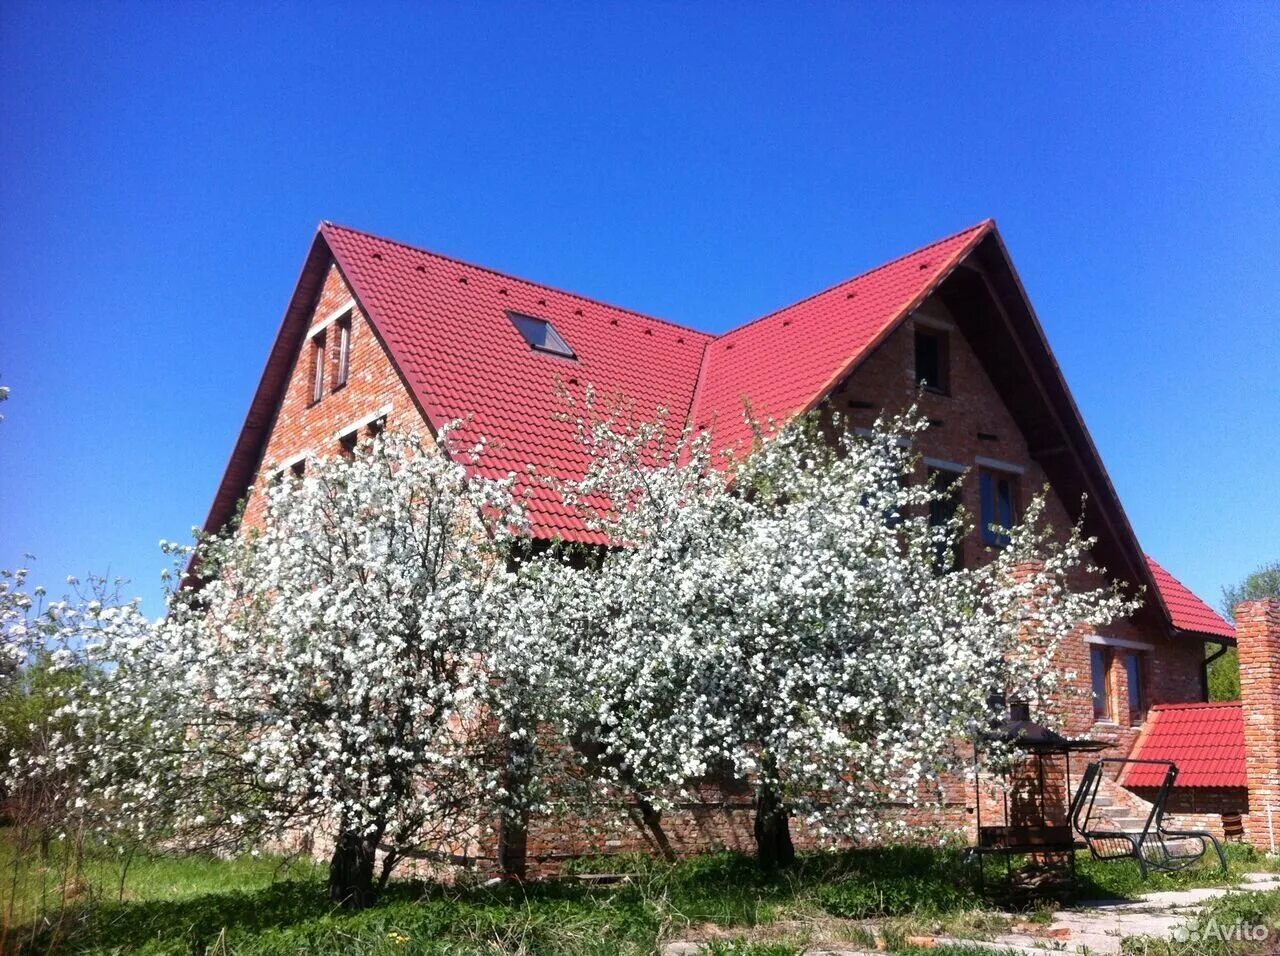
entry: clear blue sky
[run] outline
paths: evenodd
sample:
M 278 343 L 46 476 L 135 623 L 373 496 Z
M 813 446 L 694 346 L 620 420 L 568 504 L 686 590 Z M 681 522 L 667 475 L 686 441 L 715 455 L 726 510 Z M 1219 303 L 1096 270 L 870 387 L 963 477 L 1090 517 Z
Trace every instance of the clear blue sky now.
M 613 5 L 64 4 L 10 0 L 0 7 L 0 382 L 14 389 L 0 428 L 0 566 L 33 551 L 41 580 L 99 569 L 127 575 L 158 612 L 159 538 L 181 538 L 204 519 L 317 222 L 328 218 L 717 332 L 990 215 L 996 218 L 1143 545 L 1208 599 L 1280 550 L 1280 5 L 1143 4 Z

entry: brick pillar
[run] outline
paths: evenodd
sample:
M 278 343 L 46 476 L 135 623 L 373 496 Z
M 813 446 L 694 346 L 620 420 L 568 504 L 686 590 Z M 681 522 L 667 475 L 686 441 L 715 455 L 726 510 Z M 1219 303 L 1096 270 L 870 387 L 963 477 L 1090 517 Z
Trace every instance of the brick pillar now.
M 1241 698 L 1244 716 L 1249 810 L 1248 837 L 1253 844 L 1264 850 L 1270 849 L 1272 836 L 1266 808 L 1270 807 L 1277 848 L 1280 848 L 1280 598 L 1269 598 L 1241 604 L 1235 611 L 1241 685 Z

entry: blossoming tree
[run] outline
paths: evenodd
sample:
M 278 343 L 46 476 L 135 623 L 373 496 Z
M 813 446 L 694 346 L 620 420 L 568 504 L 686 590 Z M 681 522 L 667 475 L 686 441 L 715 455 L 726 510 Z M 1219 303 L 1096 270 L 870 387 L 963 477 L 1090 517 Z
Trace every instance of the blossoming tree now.
M 66 787 L 60 805 L 99 831 L 178 846 L 242 850 L 295 829 L 332 834 L 330 894 L 345 906 L 367 906 L 407 851 L 469 841 L 482 817 L 502 817 L 504 865 L 519 874 L 518 845 L 530 810 L 549 808 L 572 770 L 585 772 L 601 792 L 629 791 L 657 835 L 663 809 L 707 776 L 733 775 L 756 788 L 756 840 L 763 863 L 785 863 L 793 855 L 788 820 L 800 813 L 821 831 L 869 833 L 882 800 L 918 801 L 929 782 L 959 767 L 961 742 L 985 725 L 991 695 L 1045 702 L 1060 685 L 1055 650 L 1072 630 L 1119 616 L 1127 606 L 1110 588 L 1073 586 L 1089 545 L 1077 532 L 1055 537 L 1035 502 L 1004 548 L 979 565 L 942 573 L 968 524 L 940 487 L 914 480 L 910 443 L 925 424 L 909 415 L 860 438 L 832 422 L 801 421 L 773 431 L 743 461 L 717 461 L 706 437 L 673 436 L 660 423 L 632 428 L 582 420 L 592 464 L 586 477 L 561 489 L 614 543 L 600 551 L 531 550 L 516 480 L 486 481 L 470 468 L 481 448 L 446 456 L 436 444 L 390 434 L 351 457 L 307 462 L 305 477 L 285 475 L 265 489 L 260 521 L 203 540 L 186 569 L 187 549 L 169 545 L 179 568 L 164 620 L 149 623 L 134 604 L 61 604 L 35 615 L 15 599 L 5 636 L 14 661 L 53 651 L 54 665 L 79 668 L 47 748 L 12 760 L 8 779 Z M 570 746 L 542 746 L 549 727 Z
M 659 808 L 701 778 L 727 773 L 755 784 L 757 853 L 765 864 L 786 863 L 793 855 L 788 819 L 802 813 L 819 831 L 869 834 L 882 823 L 876 808 L 886 801 L 916 803 L 939 775 L 962 770 L 966 742 L 989 721 L 991 696 L 1045 703 L 1060 686 L 1063 673 L 1054 663 L 1058 647 L 1073 630 L 1117 618 L 1129 607 L 1110 587 L 1072 587 L 1075 572 L 1088 562 L 1088 542 L 1075 530 L 1060 538 L 1043 523 L 1043 500 L 1034 501 L 1006 545 L 977 566 L 951 571 L 955 550 L 969 526 L 963 511 L 953 509 L 949 490 L 915 479 L 910 442 L 927 425 L 910 414 L 861 437 L 835 423 L 806 420 L 777 429 L 741 462 L 715 461 L 707 438 L 670 440 L 661 425 L 626 428 L 605 420 L 589 430 L 594 466 L 569 494 L 576 501 L 595 504 L 594 519 L 617 543 L 588 574 L 548 559 L 540 570 L 557 607 L 543 618 L 547 646 L 561 648 L 575 692 L 557 694 L 564 733 L 591 738 L 605 782 L 628 787 Z
M 387 435 L 352 458 L 309 462 L 305 478 L 284 477 L 268 489 L 261 525 L 228 531 L 199 544 L 192 572 L 200 581 L 173 591 L 167 617 L 154 627 L 112 629 L 83 649 L 91 670 L 68 709 L 75 716 L 82 746 L 84 809 L 105 830 L 129 828 L 149 839 L 181 846 L 241 850 L 291 830 L 314 829 L 334 836 L 329 888 L 334 900 L 356 908 L 370 903 L 406 850 L 424 843 L 434 847 L 473 837 L 481 795 L 495 787 L 485 702 L 492 692 L 480 665 L 492 618 L 509 583 L 505 547 L 523 533 L 524 513 L 508 482 L 487 481 L 416 438 Z M 381 873 L 374 877 L 375 857 L 381 849 Z

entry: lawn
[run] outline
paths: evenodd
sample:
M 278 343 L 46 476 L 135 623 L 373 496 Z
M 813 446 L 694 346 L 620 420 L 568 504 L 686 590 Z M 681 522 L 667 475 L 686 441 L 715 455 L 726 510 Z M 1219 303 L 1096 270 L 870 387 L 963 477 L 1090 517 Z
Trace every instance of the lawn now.
M 336 912 L 326 901 L 323 869 L 309 862 L 259 858 L 232 861 L 158 855 L 132 860 L 121 891 L 121 860 L 91 853 L 60 917 L 61 857 L 55 852 L 47 866 L 28 864 L 18 869 L 27 877 L 14 889 L 13 844 L 4 842 L 4 911 L 14 906 L 19 927 L 9 930 L 8 947 L 30 953 L 244 954 L 250 956 L 313 954 L 477 956 L 481 954 L 652 954 L 664 940 L 693 938 L 713 941 L 712 952 L 742 956 L 784 956 L 809 943 L 828 941 L 874 942 L 867 920 L 873 919 L 892 952 L 911 953 L 911 937 L 939 931 L 982 939 L 1010 922 L 978 894 L 964 874 L 957 851 L 904 847 L 805 856 L 784 874 L 763 875 L 749 858 L 731 854 L 709 855 L 670 866 L 640 860 L 610 861 L 610 869 L 631 869 L 626 881 L 599 886 L 571 878 L 519 886 L 445 886 L 406 880 L 394 883 L 379 906 L 361 913 Z M 1210 869 L 1141 883 L 1125 864 L 1103 865 L 1081 862 L 1082 895 L 1103 896 L 1221 881 Z M 1262 862 L 1236 847 L 1232 870 L 1259 869 Z M 946 956 L 979 956 L 969 949 Z

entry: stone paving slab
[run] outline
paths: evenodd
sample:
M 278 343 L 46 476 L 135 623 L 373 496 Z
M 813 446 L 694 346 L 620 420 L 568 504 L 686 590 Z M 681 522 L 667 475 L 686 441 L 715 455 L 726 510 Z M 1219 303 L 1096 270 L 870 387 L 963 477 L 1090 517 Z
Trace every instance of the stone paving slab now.
M 1147 893 L 1135 900 L 1086 902 L 1057 912 L 1048 927 L 1044 939 L 1014 932 L 995 936 L 996 948 L 1011 946 L 1013 952 L 1027 950 L 1040 954 L 1053 950 L 1075 952 L 1084 951 L 1110 956 L 1120 953 L 1123 938 L 1130 936 L 1149 936 L 1161 939 L 1170 939 L 1175 928 L 1197 913 L 1204 903 L 1233 892 L 1258 892 L 1280 888 L 1280 875 L 1272 873 L 1245 874 L 1242 884 L 1228 887 L 1213 887 Z M 991 943 L 975 940 L 961 940 L 960 944 L 991 947 Z
M 1243 883 L 1233 886 L 1152 892 L 1133 900 L 1084 902 L 1058 911 L 1041 936 L 1019 931 L 999 934 L 992 940 L 932 937 L 937 944 L 978 947 L 1025 956 L 1043 956 L 1047 953 L 1093 953 L 1099 956 L 1115 956 L 1120 953 L 1122 939 L 1129 936 L 1148 936 L 1169 940 L 1175 928 L 1197 913 L 1204 903 L 1233 892 L 1260 892 L 1280 888 L 1280 873 L 1253 873 L 1243 875 Z M 867 949 L 827 943 L 804 950 L 806 956 L 878 956 Z M 666 944 L 662 950 L 663 956 L 696 956 L 704 952 L 704 943 L 683 941 Z

